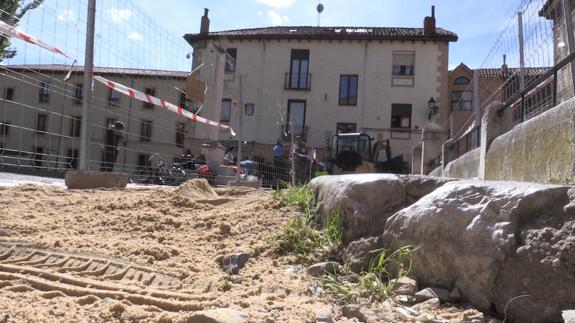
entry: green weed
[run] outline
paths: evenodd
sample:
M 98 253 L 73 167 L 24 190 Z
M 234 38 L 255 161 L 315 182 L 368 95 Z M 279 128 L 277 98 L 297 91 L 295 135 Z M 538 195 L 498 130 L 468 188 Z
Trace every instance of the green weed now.
M 317 206 L 314 206 L 314 194 L 308 184 L 298 186 L 288 185 L 287 184 L 287 188 L 275 190 L 273 194 L 275 198 L 279 200 L 283 206 L 294 205 L 298 211 L 304 214 L 310 221 L 317 211 Z
M 314 204 L 315 196 L 309 185 L 293 186 L 289 185 L 286 189 L 274 191 L 274 197 L 280 201 L 283 205 L 295 205 L 297 213 L 285 226 L 282 231 L 276 239 L 277 247 L 278 251 L 284 253 L 291 253 L 301 260 L 307 260 L 310 254 L 315 252 L 332 248 L 336 248 L 341 244 L 343 232 L 341 215 L 339 211 L 332 214 L 325 219 L 323 230 L 319 230 L 315 222 L 315 218 L 318 211 L 319 206 Z
M 341 214 L 338 208 L 338 210 L 328 216 L 325 220 L 323 228 L 323 232 L 327 243 L 333 247 L 337 247 L 341 244 L 343 235 L 343 226 Z
M 320 286 L 327 292 L 340 301 L 351 303 L 360 303 L 381 300 L 385 299 L 392 295 L 397 285 L 399 279 L 410 274 L 412 266 L 412 256 L 413 249 L 410 245 L 399 249 L 391 253 L 385 250 L 378 254 L 371 262 L 367 270 L 359 274 L 350 273 L 349 267 L 345 267 L 340 273 L 327 273 L 320 279 Z

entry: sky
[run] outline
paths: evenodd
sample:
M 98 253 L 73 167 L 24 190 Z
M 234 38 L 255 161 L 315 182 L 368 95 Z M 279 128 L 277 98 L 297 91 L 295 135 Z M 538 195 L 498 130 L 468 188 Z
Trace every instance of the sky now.
M 181 38 L 185 33 L 199 33 L 200 19 L 206 7 L 210 9 L 211 31 L 283 25 L 290 26 L 317 25 L 318 19 L 316 9 L 319 0 L 97 0 L 96 66 L 105 66 L 189 70 L 190 61 L 184 57 L 192 48 Z M 437 26 L 456 33 L 459 37 L 458 41 L 450 45 L 449 68 L 453 68 L 462 62 L 473 68 L 481 67 L 490 50 L 503 29 L 516 14 L 522 0 L 321 0 L 325 8 L 321 16 L 321 26 L 422 27 L 424 17 L 430 14 L 432 5 L 436 6 Z M 33 11 L 20 23 L 19 28 L 62 49 L 82 63 L 84 55 L 85 16 L 87 0 L 45 0 L 44 6 Z M 12 41 L 18 49 L 19 56 L 4 64 L 29 64 L 62 63 L 59 58 L 47 57 L 44 51 L 18 41 Z
M 480 67 L 496 39 L 506 24 L 515 14 L 522 0 L 352 0 L 322 0 L 325 9 L 321 16 L 321 26 L 367 26 L 390 27 L 422 27 L 424 17 L 430 14 L 432 4 L 436 6 L 437 26 L 459 34 L 459 40 L 450 46 L 450 68 L 454 67 L 463 62 L 472 67 Z M 317 25 L 317 16 L 316 7 L 319 0 L 166 0 L 162 2 L 155 0 L 140 0 L 143 9 L 158 18 L 162 25 L 179 34 L 198 32 L 203 8 L 210 8 L 211 31 L 279 25 Z M 184 10 L 174 10 L 165 5 L 166 1 L 170 3 L 169 7 L 188 8 Z

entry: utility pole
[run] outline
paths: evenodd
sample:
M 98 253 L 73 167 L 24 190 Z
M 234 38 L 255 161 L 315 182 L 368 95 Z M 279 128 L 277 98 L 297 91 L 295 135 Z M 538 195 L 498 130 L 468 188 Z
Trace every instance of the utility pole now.
M 92 85 L 93 69 L 94 40 L 95 28 L 95 22 L 96 0 L 88 0 L 87 27 L 85 53 L 84 73 L 83 82 L 83 97 L 82 112 L 81 135 L 80 158 L 79 165 L 79 169 L 83 171 L 88 171 L 90 168 L 89 164 L 90 158 L 90 143 L 91 139 L 90 128 L 90 118 L 89 118 L 91 106 Z
M 242 152 L 243 128 L 243 122 L 244 98 L 244 92 L 243 81 L 244 75 L 239 72 L 239 85 L 240 89 L 239 98 L 239 105 L 238 110 L 239 114 L 238 139 L 237 167 L 236 176 L 236 181 L 240 181 L 241 166 Z

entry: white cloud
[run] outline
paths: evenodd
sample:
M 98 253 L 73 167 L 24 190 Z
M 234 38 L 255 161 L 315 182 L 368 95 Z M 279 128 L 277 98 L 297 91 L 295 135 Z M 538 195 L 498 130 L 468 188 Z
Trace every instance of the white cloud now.
M 132 15 L 132 11 L 129 9 L 117 9 L 113 8 L 106 11 L 108 15 L 109 15 L 113 22 L 117 23 L 121 23 L 128 20 Z
M 263 12 L 261 11 L 257 11 L 257 15 L 259 16 L 263 16 Z
M 135 31 L 134 31 L 130 33 L 129 32 L 128 38 L 132 40 L 138 41 L 143 39 L 143 36 L 139 33 Z
M 273 26 L 274 25 L 283 25 L 289 23 L 290 20 L 289 17 L 285 16 L 286 15 L 283 16 L 276 12 L 271 10 L 269 10 L 268 12 L 267 10 L 267 15 Z
M 56 16 L 58 20 L 66 22 L 73 22 L 77 21 L 77 17 L 78 18 L 74 12 L 70 10 L 65 10 L 61 12 Z
M 295 1 L 296 0 L 256 0 L 256 2 L 263 4 L 270 7 L 277 8 L 286 8 L 292 6 Z

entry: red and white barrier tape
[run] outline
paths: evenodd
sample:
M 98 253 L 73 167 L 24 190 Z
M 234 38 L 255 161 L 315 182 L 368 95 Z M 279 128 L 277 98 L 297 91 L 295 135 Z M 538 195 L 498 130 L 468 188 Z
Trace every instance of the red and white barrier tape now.
M 75 59 L 65 54 L 62 50 L 61 50 L 46 43 L 13 27 L 2 21 L 0 21 L 0 33 L 1 33 L 10 37 L 14 37 L 20 39 L 29 43 L 34 44 L 58 54 L 70 59 Z
M 195 121 L 224 129 L 229 129 L 233 137 L 237 135 L 230 126 L 204 118 L 186 110 L 181 107 L 144 93 L 116 82 L 111 81 L 101 76 L 94 76 L 94 79 L 102 84 L 123 94 L 144 102 L 165 108 L 171 111 L 179 114 L 187 118 Z

